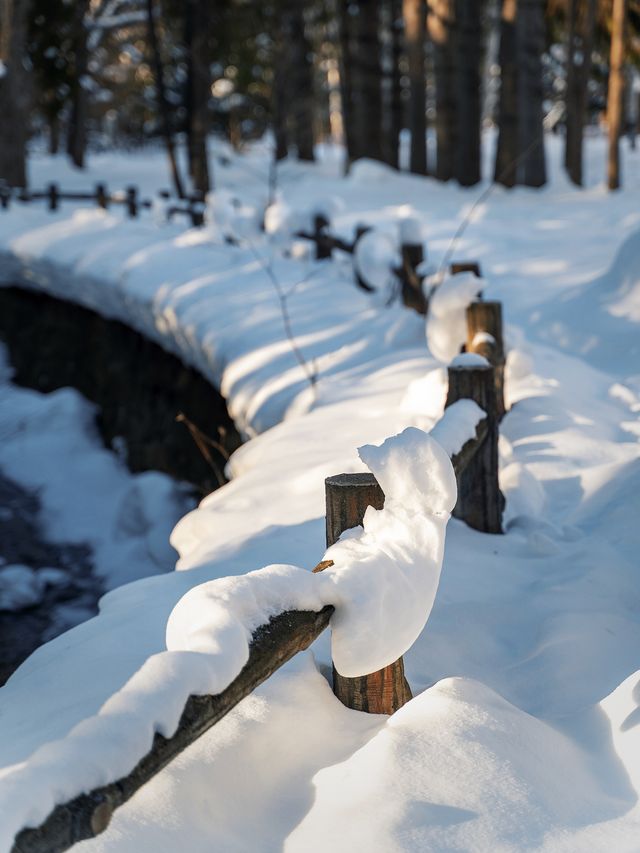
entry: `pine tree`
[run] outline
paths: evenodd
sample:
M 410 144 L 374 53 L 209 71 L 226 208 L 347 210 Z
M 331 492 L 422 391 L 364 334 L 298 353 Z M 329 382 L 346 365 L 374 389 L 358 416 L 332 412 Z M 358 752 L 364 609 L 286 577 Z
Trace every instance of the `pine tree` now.
M 27 44 L 29 4 L 26 0 L 4 0 L 0 7 L 0 178 L 12 186 L 27 187 L 26 145 L 28 136 L 30 97 L 30 82 L 25 60 Z

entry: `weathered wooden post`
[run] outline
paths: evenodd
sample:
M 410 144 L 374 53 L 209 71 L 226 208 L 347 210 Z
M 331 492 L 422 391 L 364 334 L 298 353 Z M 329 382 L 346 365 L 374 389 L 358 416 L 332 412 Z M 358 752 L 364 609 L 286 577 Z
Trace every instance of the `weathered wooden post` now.
M 418 274 L 417 269 L 424 259 L 424 248 L 420 233 L 415 220 L 409 218 L 402 221 L 400 230 L 401 246 L 401 265 L 400 274 L 403 304 L 407 307 L 415 310 L 422 315 L 426 315 L 428 307 L 428 302 L 422 290 L 422 277 Z
M 367 506 L 382 510 L 384 503 L 384 493 L 372 474 L 357 473 L 332 476 L 325 480 L 326 506 L 326 542 L 328 547 L 336 542 L 344 531 L 362 524 Z M 333 668 L 333 691 L 342 703 L 350 708 L 370 713 L 392 714 L 413 697 L 405 677 L 403 660 L 401 659 L 377 672 L 355 678 L 344 678 Z
M 138 204 L 137 195 L 138 191 L 136 186 L 132 185 L 126 188 L 126 200 L 127 210 L 129 218 L 136 218 L 138 213 Z
M 477 530 L 490 533 L 502 533 L 502 514 L 504 506 L 504 498 L 499 488 L 498 473 L 498 441 L 499 435 L 494 370 L 487 360 L 478 355 L 469 353 L 456 357 L 448 369 L 449 388 L 445 408 L 462 399 L 473 399 L 487 415 L 488 425 L 487 433 L 473 457 L 458 478 L 458 499 L 452 514 Z
M 48 186 L 47 192 L 48 202 L 48 207 L 49 211 L 56 211 L 59 206 L 59 189 L 57 183 L 51 182 Z
M 108 207 L 108 201 L 109 201 L 107 192 L 106 185 L 102 183 L 97 183 L 95 189 L 95 193 L 96 201 L 99 207 L 106 210 Z
M 502 304 L 497 301 L 478 301 L 470 304 L 466 309 L 467 327 L 467 337 L 466 350 L 484 356 L 494 368 L 494 377 L 496 392 L 497 417 L 500 421 L 505 414 L 504 385 L 505 353 L 503 335 Z
M 9 208 L 10 197 L 11 195 L 11 191 L 9 187 L 4 180 L 0 182 L 0 207 L 5 210 Z
M 469 272 L 473 273 L 476 277 L 481 278 L 481 270 L 479 262 L 452 262 L 450 265 L 450 274 L 454 276 L 460 273 Z
M 322 214 L 318 214 L 314 216 L 314 238 L 316 245 L 316 260 L 322 259 L 331 258 L 332 254 L 332 246 L 331 242 L 328 238 L 327 229 L 329 226 L 329 220 Z

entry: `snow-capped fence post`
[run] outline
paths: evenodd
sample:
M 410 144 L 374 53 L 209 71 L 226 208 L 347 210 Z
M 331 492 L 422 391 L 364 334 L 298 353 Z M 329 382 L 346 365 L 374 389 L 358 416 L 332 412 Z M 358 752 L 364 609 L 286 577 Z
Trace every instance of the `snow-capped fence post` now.
M 316 244 L 316 259 L 322 259 L 331 258 L 332 254 L 332 242 L 328 237 L 327 230 L 330 224 L 328 219 L 323 214 L 318 214 L 314 216 L 314 240 Z
M 400 276 L 403 304 L 407 307 L 416 310 L 419 314 L 426 315 L 428 306 L 427 300 L 422 289 L 422 277 L 418 274 L 417 269 L 424 259 L 424 252 L 423 243 L 412 219 L 408 219 L 401 225 L 401 261 Z
M 361 525 L 367 507 L 372 506 L 376 509 L 382 509 L 384 504 L 384 493 L 372 474 L 357 473 L 332 476 L 325 480 L 326 508 L 326 543 L 328 547 L 336 542 L 345 530 Z M 333 691 L 343 704 L 352 709 L 372 713 L 392 714 L 413 697 L 405 677 L 403 660 L 401 659 L 377 672 L 355 678 L 344 678 L 333 668 Z
M 496 405 L 498 421 L 505 415 L 504 390 L 504 378 L 505 356 L 503 337 L 502 304 L 497 301 L 478 301 L 470 304 L 467 308 L 466 314 L 467 324 L 467 337 L 466 350 L 484 356 L 494 368 L 494 377 L 496 393 Z
M 452 514 L 477 530 L 489 533 L 502 533 L 502 514 L 504 506 L 504 498 L 499 488 L 498 475 L 498 440 L 499 436 L 494 369 L 486 360 L 476 356 L 463 355 L 456 358 L 448 368 L 449 387 L 445 408 L 462 399 L 472 399 L 487 414 L 487 433 L 465 468 L 458 476 L 458 500 Z
M 126 188 L 126 201 L 128 216 L 131 218 L 136 218 L 138 214 L 138 202 L 137 197 L 138 191 L 136 186 L 132 185 Z
M 481 278 L 481 270 L 479 262 L 471 261 L 473 262 L 452 262 L 450 265 L 450 274 L 454 276 L 461 273 L 468 272 L 473 273 L 476 277 Z
M 47 189 L 48 207 L 49 211 L 57 211 L 59 204 L 59 190 L 58 185 L 54 182 L 50 182 Z
M 107 192 L 106 185 L 102 183 L 98 183 L 95 188 L 95 195 L 96 201 L 99 207 L 106 210 L 108 206 L 108 196 Z

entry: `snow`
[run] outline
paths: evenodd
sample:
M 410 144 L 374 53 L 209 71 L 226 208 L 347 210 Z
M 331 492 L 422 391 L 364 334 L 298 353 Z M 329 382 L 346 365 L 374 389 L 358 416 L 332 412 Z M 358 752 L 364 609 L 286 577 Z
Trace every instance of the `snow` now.
M 41 573 L 21 564 L 0 565 L 0 610 L 19 610 L 31 606 L 40 602 L 46 586 L 46 579 Z
M 53 216 L 42 209 L 14 207 L 0 218 L 3 273 L 125 320 L 199 368 L 226 392 L 232 414 L 250 440 L 230 459 L 231 482 L 182 519 L 172 534 L 181 569 L 114 590 L 103 599 L 99 616 L 39 649 L 1 689 L 0 767 L 13 767 L 91 718 L 156 656 L 166 652 L 165 628 L 173 608 L 191 588 L 271 564 L 312 567 L 324 553 L 323 480 L 327 475 L 365 469 L 354 448 L 378 444 L 412 426 L 428 432 L 442 413 L 447 365 L 465 338 L 458 326 L 455 349 L 447 343 L 474 288 L 503 301 L 507 347 L 506 390 L 511 409 L 500 425 L 501 486 L 507 498 L 505 536 L 484 535 L 450 519 L 438 590 L 427 625 L 403 659 L 415 698 L 390 719 L 351 712 L 335 700 L 325 679 L 331 656 L 328 636 L 272 677 L 117 812 L 108 831 L 79 850 L 201 849 L 310 851 L 366 845 L 372 850 L 635 851 L 640 825 L 638 528 L 640 359 L 636 297 L 638 291 L 640 155 L 623 146 L 625 190 L 608 195 L 602 186 L 606 141 L 596 137 L 587 143 L 586 190 L 573 189 L 560 174 L 560 139 L 549 138 L 551 185 L 542 191 L 496 189 L 478 208 L 454 255 L 479 261 L 488 278 L 456 296 L 454 316 L 441 312 L 442 347 L 425 348 L 422 318 L 355 288 L 349 258 L 317 263 L 309 255 L 286 258 L 257 233 L 249 237 L 254 246 L 227 247 L 215 235 L 187 230 L 184 223 L 156 226 L 150 217 L 126 223 L 122 210 L 75 212 L 70 204 Z M 435 265 L 445 257 L 456 229 L 480 192 L 402 175 L 373 162 L 358 163 L 345 179 L 336 152 L 323 148 L 320 164 L 285 163 L 278 168 L 282 204 L 297 212 L 319 194 L 345 202 L 330 228 L 348 236 L 359 222 L 381 229 L 397 247 L 398 222 L 407 204 L 416 213 Z M 108 174 L 114 186 L 136 181 L 150 193 L 159 186 L 163 160 L 147 154 L 95 157 L 89 177 L 44 158 L 33 163 L 34 181 L 85 187 Z M 259 145 L 217 172 L 218 183 L 258 209 L 267 201 L 268 154 Z M 295 342 L 318 376 L 313 389 L 290 348 L 275 288 L 264 271 L 268 261 L 284 287 Z
M 461 353 L 454 357 L 450 363 L 450 367 L 455 368 L 485 368 L 490 367 L 490 363 L 485 357 L 475 353 L 469 352 Z
M 424 626 L 434 601 L 443 557 L 445 528 L 456 499 L 456 484 L 450 459 L 434 439 L 412 427 L 378 447 L 366 446 L 358 451 L 385 490 L 385 509 L 366 511 L 363 534 L 341 540 L 326 552 L 335 565 L 319 575 L 291 565 L 273 565 L 236 577 L 220 578 L 194 587 L 177 602 L 166 623 L 166 651 L 150 657 L 119 691 L 113 694 L 94 716 L 79 723 L 64 738 L 43 745 L 25 761 L 1 769 L 0 802 L 6 817 L 0 832 L 0 846 L 10 847 L 12 838 L 22 826 L 42 823 L 54 806 L 81 793 L 125 776 L 151 748 L 154 733 L 173 736 L 189 695 L 219 694 L 237 677 L 248 660 L 252 633 L 272 617 L 288 610 L 318 611 L 330 603 L 337 607 L 331 623 L 333 659 L 338 670 L 348 676 L 363 675 L 392 663 L 410 647 Z M 22 602 L 33 589 L 15 567 L 4 570 L 17 582 L 14 593 Z M 385 602 L 384 614 L 379 614 L 381 593 Z
M 477 278 L 473 273 L 467 272 L 453 276 L 445 275 L 430 296 L 426 328 L 427 341 L 429 349 L 436 358 L 445 363 L 450 362 L 459 352 L 467 337 L 466 316 L 466 306 L 488 287 L 485 280 Z

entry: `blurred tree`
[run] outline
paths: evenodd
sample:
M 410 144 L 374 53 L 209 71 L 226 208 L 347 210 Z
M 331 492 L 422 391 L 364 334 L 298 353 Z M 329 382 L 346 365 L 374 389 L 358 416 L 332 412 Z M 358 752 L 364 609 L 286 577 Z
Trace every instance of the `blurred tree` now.
M 408 61 L 410 91 L 409 110 L 409 128 L 411 136 L 410 163 L 410 171 L 417 174 L 427 175 L 426 120 L 426 90 L 425 45 L 427 10 L 426 0 L 403 0 L 403 12 Z
M 588 85 L 591 73 L 596 8 L 598 0 L 569 0 L 566 64 L 565 114 L 566 118 L 565 167 L 572 182 L 580 186 L 583 182 L 583 160 L 582 156 L 584 125 L 587 118 L 588 98 Z
M 544 0 L 518 0 L 516 23 L 517 55 L 518 59 L 517 83 L 518 101 L 518 148 L 520 161 L 518 167 L 519 182 L 526 186 L 539 187 L 546 183 L 546 171 L 543 124 L 543 105 L 542 60 L 545 48 Z
M 481 92 L 482 29 L 481 0 L 456 0 L 457 38 L 456 85 L 457 107 L 456 114 L 458 122 L 454 168 L 455 177 L 462 186 L 470 186 L 479 182 L 481 177 Z
M 455 176 L 455 157 L 458 146 L 457 132 L 458 128 L 457 104 L 455 79 L 457 55 L 456 36 L 455 0 L 432 0 L 429 7 L 428 20 L 429 33 L 433 44 L 435 83 L 436 114 L 435 118 L 437 153 L 435 175 L 439 180 L 446 181 Z
M 623 67 L 625 48 L 625 34 L 626 0 L 614 0 L 612 23 L 607 117 L 609 141 L 608 152 L 608 167 L 607 176 L 609 189 L 614 190 L 620 187 L 619 139 L 622 127 L 623 95 L 624 86 Z
M 187 70 L 185 90 L 185 106 L 189 173 L 195 189 L 204 194 L 210 190 L 210 172 L 207 151 L 207 137 L 210 127 L 209 101 L 211 93 L 211 43 L 210 34 L 212 21 L 211 4 L 206 0 L 187 0 L 184 4 L 184 24 Z
M 544 185 L 546 178 L 543 121 L 542 57 L 545 49 L 545 36 L 543 0 L 503 0 L 500 45 L 500 91 L 498 125 L 498 143 L 496 153 L 495 180 L 509 187 L 519 184 L 535 187 Z
M 299 160 L 314 161 L 314 79 L 312 51 L 306 31 L 304 5 L 297 0 L 279 0 L 276 11 L 277 18 L 275 44 L 273 87 L 273 120 L 276 143 L 276 158 L 281 159 L 289 153 L 290 146 L 294 144 Z
M 158 107 L 161 119 L 162 132 L 168 156 L 173 183 L 177 194 L 180 198 L 184 198 L 184 187 L 177 162 L 174 139 L 171 124 L 164 75 L 164 65 L 162 57 L 156 28 L 154 0 L 146 0 L 147 23 L 149 44 L 152 56 L 152 62 L 154 70 L 156 91 Z
M 85 20 L 90 7 L 90 0 L 75 0 L 72 19 L 73 65 L 70 96 L 71 102 L 71 109 L 67 137 L 67 152 L 73 164 L 80 169 L 84 167 L 85 156 L 87 141 L 87 125 L 89 90 L 88 63 L 88 47 L 87 43 L 88 31 Z
M 382 50 L 379 31 L 380 21 L 380 0 L 360 0 L 356 3 L 345 1 L 341 3 L 343 66 L 349 84 L 344 89 L 345 99 L 343 109 L 349 162 L 364 157 L 386 162 L 388 158 L 383 139 L 383 103 L 382 90 L 383 74 L 381 62 Z
M 0 178 L 12 186 L 27 187 L 26 154 L 26 145 L 29 133 L 29 114 L 31 86 L 25 58 L 27 46 L 29 5 L 28 0 L 2 0 L 0 6 Z
M 30 21 L 29 56 L 33 69 L 37 94 L 36 105 L 42 113 L 49 132 L 49 150 L 52 155 L 58 153 L 63 112 L 67 104 L 73 79 L 72 68 L 73 45 L 71 36 L 73 13 L 73 7 L 64 0 L 32 0 Z

